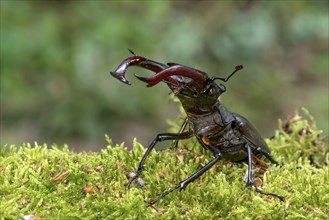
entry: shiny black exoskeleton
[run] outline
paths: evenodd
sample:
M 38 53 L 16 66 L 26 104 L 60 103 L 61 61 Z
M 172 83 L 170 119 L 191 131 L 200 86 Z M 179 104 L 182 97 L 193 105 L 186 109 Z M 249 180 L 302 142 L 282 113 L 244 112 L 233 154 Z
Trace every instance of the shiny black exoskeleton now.
M 143 166 L 149 154 L 157 142 L 167 140 L 175 140 L 174 144 L 177 147 L 178 140 L 192 138 L 190 137 L 195 136 L 203 147 L 213 152 L 214 158 L 207 164 L 188 178 L 180 182 L 172 188 L 165 192 L 156 199 L 149 202 L 152 205 L 165 196 L 176 189 L 185 189 L 187 185 L 200 176 L 210 168 L 223 157 L 234 162 L 248 162 L 247 185 L 251 186 L 255 186 L 257 192 L 268 195 L 276 196 L 283 201 L 284 197 L 278 194 L 265 192 L 258 188 L 253 182 L 252 165 L 253 155 L 263 155 L 274 164 L 279 164 L 270 156 L 270 150 L 266 143 L 254 126 L 245 118 L 238 114 L 228 111 L 225 106 L 220 103 L 219 96 L 227 90 L 223 84 L 216 84 L 215 80 L 221 80 L 225 82 L 239 70 L 243 67 L 237 66 L 234 72 L 226 78 L 219 78 L 209 77 L 206 73 L 199 70 L 174 63 L 162 64 L 136 55 L 131 51 L 134 56 L 125 59 L 111 75 L 124 83 L 129 84 L 125 77 L 126 69 L 130 66 L 138 66 L 155 72 L 156 74 L 148 78 L 134 75 L 139 79 L 147 83 L 149 87 L 155 85 L 160 82 L 166 83 L 172 91 L 179 99 L 186 113 L 187 117 L 178 133 L 162 133 L 157 135 L 146 151 L 140 163 L 136 174 L 132 176 L 126 186 L 129 188 L 132 182 L 140 176 L 143 170 Z M 185 131 L 187 124 L 189 129 Z

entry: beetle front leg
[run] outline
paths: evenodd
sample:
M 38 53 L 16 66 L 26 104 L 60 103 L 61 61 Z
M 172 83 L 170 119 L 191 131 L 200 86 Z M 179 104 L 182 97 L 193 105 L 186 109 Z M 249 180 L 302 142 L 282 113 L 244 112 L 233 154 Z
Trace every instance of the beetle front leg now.
M 186 179 L 180 182 L 175 186 L 167 191 L 166 191 L 161 195 L 157 198 L 153 200 L 148 203 L 150 205 L 152 205 L 159 201 L 159 200 L 167 195 L 173 191 L 179 188 L 181 190 L 185 189 L 189 183 L 193 182 L 193 181 L 199 177 L 208 170 L 221 159 L 222 156 L 219 150 L 215 150 L 217 151 L 214 153 L 215 158 L 199 170 L 197 171 L 192 175 Z
M 258 188 L 255 184 L 253 180 L 252 167 L 252 151 L 250 145 L 248 143 L 244 146 L 246 146 L 248 154 L 248 162 L 247 179 L 247 185 L 250 186 L 254 186 L 257 192 L 266 195 L 270 195 L 274 196 L 278 198 L 282 201 L 284 201 L 284 197 L 278 194 L 267 192 L 264 191 Z M 265 154 L 264 155 L 267 157 Z M 268 153 L 267 155 L 269 155 Z
M 177 133 L 164 133 L 158 134 L 147 149 L 141 160 L 137 170 L 136 175 L 134 175 L 131 177 L 126 185 L 126 188 L 129 188 L 132 182 L 139 177 L 143 170 L 143 166 L 148 156 L 157 143 L 165 140 L 174 140 L 187 139 L 191 137 L 193 135 L 189 132 L 182 132 L 182 133 L 175 134 Z
M 183 132 L 186 127 L 188 122 L 188 119 L 187 116 L 183 123 L 179 131 L 179 134 L 183 133 Z M 179 141 L 180 140 L 176 139 L 173 144 L 173 147 L 176 148 L 178 147 L 178 143 Z

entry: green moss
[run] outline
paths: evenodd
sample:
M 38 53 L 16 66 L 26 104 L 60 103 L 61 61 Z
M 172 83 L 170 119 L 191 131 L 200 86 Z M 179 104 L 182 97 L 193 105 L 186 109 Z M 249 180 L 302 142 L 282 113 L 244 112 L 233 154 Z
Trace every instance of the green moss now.
M 147 161 L 142 178 L 147 185 L 143 188 L 134 183 L 130 190 L 125 190 L 124 184 L 128 181 L 126 175 L 131 171 L 135 170 L 145 150 L 138 142 L 134 140 L 134 149 L 130 152 L 122 145 L 114 145 L 111 140 L 107 137 L 108 146 L 98 153 L 74 153 L 66 147 L 53 146 L 24 144 L 19 147 L 2 147 L 0 153 L 0 219 L 18 219 L 19 214 L 28 215 L 33 215 L 46 219 L 205 219 L 327 219 L 329 214 L 329 164 L 328 147 L 317 129 L 313 119 L 306 110 L 302 110 L 307 119 L 302 118 L 298 113 L 293 117 L 285 122 L 279 122 L 280 127 L 276 132 L 273 138 L 267 141 L 275 157 L 283 164 L 281 167 L 271 166 L 269 171 L 262 175 L 264 190 L 281 194 L 287 199 L 283 202 L 270 196 L 262 195 L 246 187 L 243 178 L 246 168 L 246 164 L 235 164 L 224 160 L 220 162 L 181 192 L 177 190 L 158 202 L 154 207 L 147 207 L 145 201 L 155 197 L 185 178 L 205 164 L 211 159 L 211 154 L 198 146 L 195 140 L 180 142 L 180 149 L 172 149 L 157 153 L 152 153 Z

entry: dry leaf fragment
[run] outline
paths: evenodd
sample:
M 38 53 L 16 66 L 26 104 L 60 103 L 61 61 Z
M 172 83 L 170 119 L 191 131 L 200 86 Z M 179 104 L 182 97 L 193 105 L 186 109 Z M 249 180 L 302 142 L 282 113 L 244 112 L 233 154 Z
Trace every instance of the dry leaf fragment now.
M 63 173 L 60 173 L 56 175 L 52 178 L 52 180 L 59 183 L 59 182 L 63 182 L 64 181 L 71 175 L 72 171 L 73 170 L 68 170 Z

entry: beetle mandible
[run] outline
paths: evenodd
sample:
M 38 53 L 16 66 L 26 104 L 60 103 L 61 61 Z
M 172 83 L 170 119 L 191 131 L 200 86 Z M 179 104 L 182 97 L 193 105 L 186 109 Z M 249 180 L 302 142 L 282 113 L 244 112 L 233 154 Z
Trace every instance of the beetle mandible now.
M 213 153 L 214 158 L 199 170 L 186 179 L 180 182 L 170 189 L 166 191 L 157 198 L 147 204 L 152 205 L 168 194 L 177 189 L 185 189 L 187 185 L 199 177 L 219 161 L 222 157 L 234 162 L 245 162 L 248 164 L 247 175 L 247 185 L 255 187 L 256 191 L 262 194 L 275 196 L 283 201 L 284 197 L 278 194 L 263 191 L 254 184 L 252 170 L 253 155 L 263 155 L 274 164 L 278 165 L 271 155 L 269 147 L 254 126 L 244 117 L 236 113 L 231 112 L 220 102 L 219 96 L 227 90 L 223 84 L 217 84 L 214 80 L 221 80 L 226 83 L 238 70 L 243 69 L 242 65 L 236 66 L 234 71 L 226 78 L 214 77 L 210 77 L 205 72 L 189 67 L 174 63 L 170 63 L 164 64 L 136 55 L 133 51 L 129 50 L 133 55 L 123 61 L 114 72 L 110 72 L 112 76 L 124 83 L 130 85 L 129 81 L 125 78 L 125 72 L 129 66 L 138 66 L 156 72 L 152 77 L 145 77 L 134 75 L 140 80 L 146 82 L 148 87 L 154 86 L 160 82 L 166 83 L 171 90 L 179 99 L 186 113 L 186 118 L 178 133 L 162 133 L 158 134 L 147 149 L 139 164 L 137 172 L 129 178 L 129 182 L 125 185 L 128 189 L 132 182 L 140 176 L 143 170 L 144 164 L 148 156 L 157 143 L 166 140 L 174 140 L 174 146 L 177 147 L 178 140 L 187 139 L 195 136 L 200 144 Z M 188 124 L 189 130 L 185 130 Z

